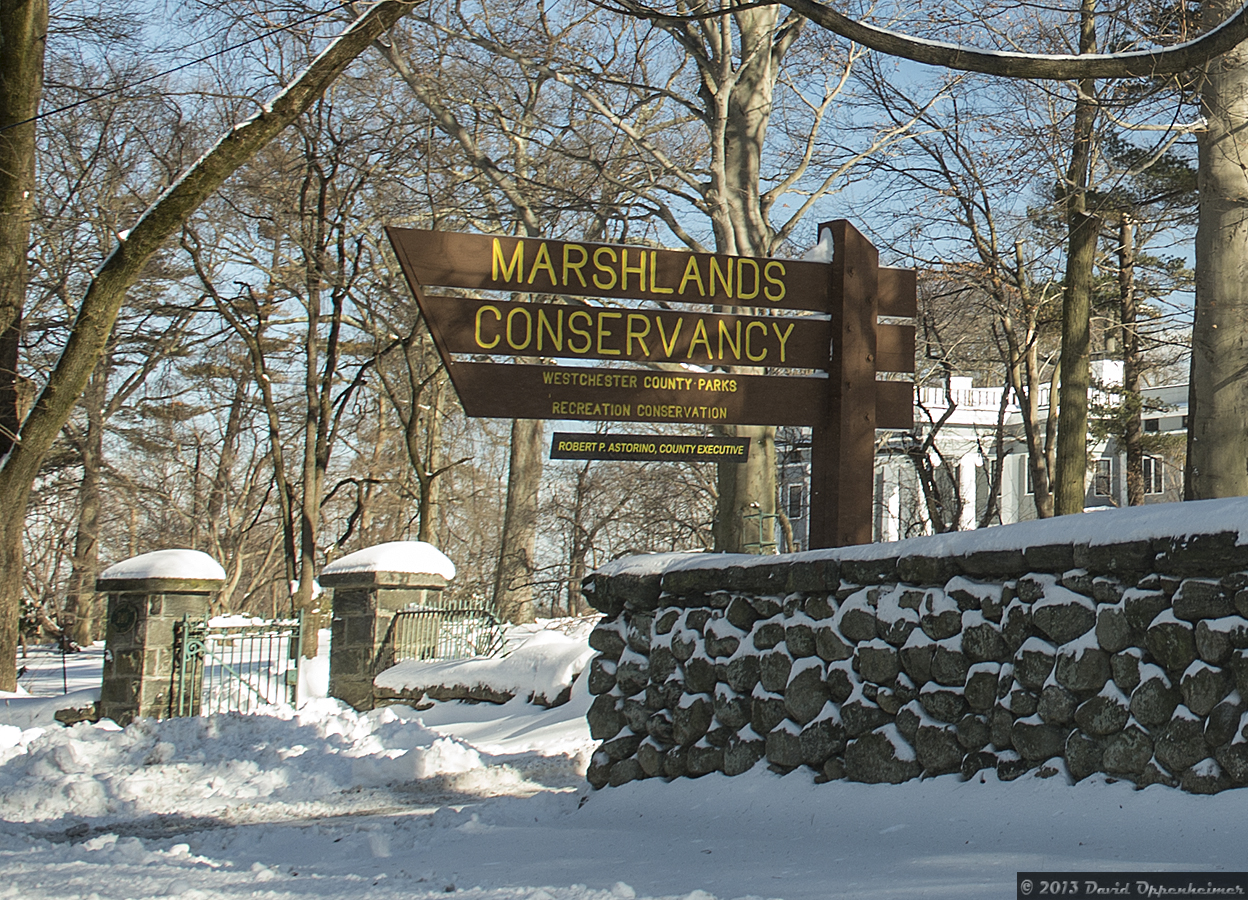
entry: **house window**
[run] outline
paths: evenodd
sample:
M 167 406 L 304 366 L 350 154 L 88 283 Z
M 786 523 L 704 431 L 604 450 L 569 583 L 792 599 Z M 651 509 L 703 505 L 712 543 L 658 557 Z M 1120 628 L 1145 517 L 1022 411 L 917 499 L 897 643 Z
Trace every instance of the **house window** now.
M 1150 456 L 1144 456 L 1142 460 L 1143 484 L 1145 494 L 1159 494 L 1164 492 L 1163 463 L 1162 459 Z
M 1034 495 L 1034 486 L 1032 468 L 1029 459 L 1023 457 L 1022 462 L 1025 475 L 1025 491 L 1027 495 Z
M 1094 480 L 1094 495 L 1100 497 L 1112 497 L 1112 458 L 1097 459 Z
M 803 485 L 797 484 L 792 484 L 787 487 L 786 507 L 786 514 L 790 521 L 800 519 L 803 513 Z
M 1143 421 L 1143 431 L 1150 433 L 1157 433 L 1160 429 L 1160 420 L 1157 418 L 1150 418 Z

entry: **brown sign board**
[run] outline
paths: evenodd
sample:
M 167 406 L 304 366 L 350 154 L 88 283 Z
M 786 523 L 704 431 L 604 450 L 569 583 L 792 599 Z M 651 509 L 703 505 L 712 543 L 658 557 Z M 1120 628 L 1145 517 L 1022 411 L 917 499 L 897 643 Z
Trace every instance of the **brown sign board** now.
M 745 375 L 705 372 L 668 372 L 636 369 L 458 362 L 450 369 L 451 379 L 467 415 L 474 417 L 705 424 L 788 425 L 815 425 L 828 401 L 828 378 Z M 879 382 L 879 386 L 897 385 L 891 392 L 886 386 L 884 419 L 892 429 L 907 427 L 912 415 L 912 386 L 904 382 Z
M 699 462 L 744 462 L 748 457 L 750 439 L 655 434 L 627 435 L 608 435 L 592 433 L 572 433 L 556 432 L 552 437 L 550 459 L 584 460 Z
M 812 427 L 810 548 L 866 543 L 872 538 L 875 429 L 907 429 L 913 426 L 913 384 L 907 380 L 877 380 L 877 373 L 909 374 L 914 371 L 915 328 L 911 322 L 879 322 L 879 318 L 913 319 L 917 312 L 915 271 L 879 267 L 877 250 L 848 222 L 841 220 L 819 226 L 832 237 L 832 263 L 728 256 L 651 248 L 387 228 L 388 235 L 466 413 L 470 416 L 725 425 L 808 425 Z M 477 362 L 481 356 L 531 357 L 649 363 L 655 368 Z M 424 288 L 432 286 L 508 293 L 511 299 L 428 296 Z M 623 302 L 609 307 L 545 302 L 550 295 L 605 298 Z M 750 308 L 741 314 L 683 312 L 671 303 Z M 757 372 L 780 369 L 815 370 L 815 374 L 737 374 L 742 368 Z M 786 309 L 820 313 L 827 317 L 778 314 Z M 518 303 L 518 295 L 542 297 L 542 302 Z

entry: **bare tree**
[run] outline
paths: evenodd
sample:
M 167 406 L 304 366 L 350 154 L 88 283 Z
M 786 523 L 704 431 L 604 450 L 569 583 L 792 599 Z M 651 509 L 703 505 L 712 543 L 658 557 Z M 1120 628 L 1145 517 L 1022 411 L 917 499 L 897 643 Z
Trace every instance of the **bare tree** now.
M 28 499 L 41 462 L 74 407 L 104 351 L 127 290 L 140 277 L 147 262 L 185 221 L 237 168 L 302 114 L 337 76 L 382 32 L 413 7 L 404 0 L 382 0 L 344 31 L 310 65 L 256 115 L 226 132 L 214 147 L 157 198 L 102 263 L 87 288 L 65 349 L 19 428 L 14 442 L 0 464 L 0 691 L 15 688 L 15 666 L 23 558 L 23 525 Z M 22 23 L 3 22 L 6 60 L 22 56 L 44 38 L 40 28 L 31 24 L 28 7 L 22 3 Z M 0 195 L 0 209 L 27 216 L 23 190 L 33 192 L 33 181 L 24 174 L 23 179 Z M 15 302 L 7 300 L 0 333 L 9 331 L 25 298 Z M 30 96 L 37 105 L 39 92 L 29 90 L 39 81 L 33 65 L 17 96 Z M 6 88 L 0 122 L 8 127 L 20 119 L 11 112 L 10 89 Z M 15 140 L 14 171 L 27 172 L 20 141 Z M 26 265 L 24 245 L 19 265 L 9 266 L 18 285 L 25 282 L 18 270 Z M 10 260 L 13 248 L 2 242 Z

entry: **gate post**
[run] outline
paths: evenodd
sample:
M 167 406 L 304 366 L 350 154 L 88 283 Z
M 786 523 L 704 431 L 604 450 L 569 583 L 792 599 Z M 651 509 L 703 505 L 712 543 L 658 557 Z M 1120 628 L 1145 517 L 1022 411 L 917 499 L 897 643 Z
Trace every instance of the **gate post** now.
M 318 580 L 322 587 L 333 588 L 330 663 L 329 694 L 362 711 L 374 708 L 374 676 L 393 663 L 393 647 L 386 640 L 395 613 L 407 607 L 427 605 L 429 592 L 441 592 L 455 575 L 455 567 L 447 557 L 427 542 L 401 541 L 383 544 L 345 556 L 327 566 Z
M 203 552 L 188 550 L 165 550 L 144 554 L 109 567 L 97 577 L 96 590 L 107 595 L 106 645 L 99 713 L 123 726 L 140 717 L 162 718 L 171 714 L 175 678 L 174 627 L 183 617 L 204 619 L 211 599 L 225 585 L 225 573 L 221 566 Z

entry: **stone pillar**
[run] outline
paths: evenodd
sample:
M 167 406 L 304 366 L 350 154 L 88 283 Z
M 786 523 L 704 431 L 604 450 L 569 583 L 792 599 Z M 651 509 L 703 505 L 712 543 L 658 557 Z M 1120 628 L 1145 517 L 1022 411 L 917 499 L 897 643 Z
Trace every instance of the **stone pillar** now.
M 99 709 L 100 715 L 124 725 L 139 717 L 165 718 L 171 714 L 175 681 L 174 626 L 185 617 L 202 620 L 208 612 L 210 601 L 225 583 L 225 571 L 207 555 L 190 550 L 171 550 L 145 554 L 106 569 L 97 579 L 96 590 L 107 595 L 106 647 Z M 201 685 L 188 686 L 197 698 Z
M 362 711 L 374 708 L 374 677 L 393 663 L 393 645 L 386 645 L 386 637 L 396 612 L 408 607 L 428 605 L 446 586 L 454 575 L 454 567 L 447 558 L 430 545 L 419 542 L 396 542 L 349 555 L 327 566 L 318 580 L 322 587 L 333 590 L 331 636 L 329 694 Z M 438 571 L 411 571 L 407 569 L 429 569 Z

